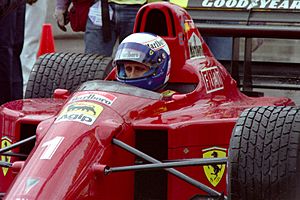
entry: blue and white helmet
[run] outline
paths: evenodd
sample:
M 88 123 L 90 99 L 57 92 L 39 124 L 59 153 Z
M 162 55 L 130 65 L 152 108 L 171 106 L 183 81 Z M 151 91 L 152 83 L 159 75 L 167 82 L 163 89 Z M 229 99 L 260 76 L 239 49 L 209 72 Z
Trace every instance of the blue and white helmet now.
M 170 68 L 171 64 L 170 55 L 170 51 L 167 44 L 164 39 L 154 34 L 148 33 L 134 33 L 125 38 L 118 47 L 114 61 L 114 65 L 117 66 L 117 81 L 136 86 L 142 88 L 154 91 L 161 88 L 169 80 Z M 140 63 L 150 67 L 149 71 L 146 72 L 142 77 L 136 78 L 130 78 L 126 77 L 124 65 L 124 61 L 131 61 Z

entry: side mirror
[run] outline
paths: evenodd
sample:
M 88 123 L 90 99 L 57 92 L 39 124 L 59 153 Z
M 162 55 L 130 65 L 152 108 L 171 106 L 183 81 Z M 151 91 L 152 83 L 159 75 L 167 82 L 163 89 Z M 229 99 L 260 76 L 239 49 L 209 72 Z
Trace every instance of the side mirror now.
M 66 89 L 55 89 L 53 96 L 53 98 L 63 99 L 67 99 L 70 95 L 70 92 Z

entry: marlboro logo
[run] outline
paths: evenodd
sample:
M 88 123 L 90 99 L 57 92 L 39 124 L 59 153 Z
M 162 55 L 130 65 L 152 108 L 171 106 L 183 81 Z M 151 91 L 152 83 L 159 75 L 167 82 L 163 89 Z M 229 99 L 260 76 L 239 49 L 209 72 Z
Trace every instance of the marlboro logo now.
M 101 103 L 106 105 L 111 106 L 116 99 L 117 97 L 109 93 L 105 92 L 94 92 L 92 93 L 88 92 L 83 92 L 75 95 L 70 101 L 70 102 L 83 101 L 87 101 L 85 100 L 92 101 L 93 101 Z

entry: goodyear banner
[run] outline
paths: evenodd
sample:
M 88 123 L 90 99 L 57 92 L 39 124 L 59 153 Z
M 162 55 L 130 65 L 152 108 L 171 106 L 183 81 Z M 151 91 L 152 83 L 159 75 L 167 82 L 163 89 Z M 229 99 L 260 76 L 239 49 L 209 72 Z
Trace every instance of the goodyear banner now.
M 300 8 L 300 0 L 246 0 L 170 0 L 170 2 L 178 5 L 185 8 L 215 8 L 242 9 L 248 9 L 246 10 L 253 9 L 280 9 L 299 10 Z

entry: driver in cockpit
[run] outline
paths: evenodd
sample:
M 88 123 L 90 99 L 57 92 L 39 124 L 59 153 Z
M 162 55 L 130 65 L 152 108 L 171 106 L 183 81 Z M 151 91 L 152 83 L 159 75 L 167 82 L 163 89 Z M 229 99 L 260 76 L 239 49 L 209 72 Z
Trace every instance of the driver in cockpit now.
M 171 64 L 170 51 L 168 46 L 164 39 L 154 34 L 150 33 L 133 33 L 124 39 L 119 46 L 116 52 L 116 55 L 114 59 L 114 65 L 117 66 L 117 81 L 153 91 L 162 92 L 163 96 L 173 94 L 176 92 L 165 90 L 165 87 L 169 79 L 170 70 Z

